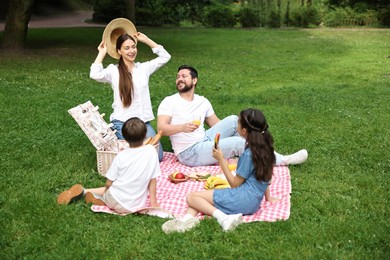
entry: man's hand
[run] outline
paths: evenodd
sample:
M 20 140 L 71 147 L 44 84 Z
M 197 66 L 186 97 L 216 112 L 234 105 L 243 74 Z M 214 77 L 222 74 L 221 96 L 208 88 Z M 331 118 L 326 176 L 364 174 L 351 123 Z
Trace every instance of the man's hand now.
M 183 124 L 182 131 L 183 132 L 187 133 L 192 132 L 199 128 L 199 126 L 190 122 L 191 123 L 187 123 Z

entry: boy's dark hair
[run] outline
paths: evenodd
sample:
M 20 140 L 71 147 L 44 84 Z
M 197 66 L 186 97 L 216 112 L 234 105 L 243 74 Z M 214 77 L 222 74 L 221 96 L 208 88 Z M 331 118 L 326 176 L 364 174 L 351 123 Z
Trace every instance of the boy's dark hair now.
M 136 143 L 143 142 L 146 136 L 147 129 L 145 124 L 142 120 L 137 117 L 132 117 L 125 122 L 122 128 L 122 134 L 124 138 L 127 142 L 131 144 Z
M 178 68 L 178 72 L 179 71 L 183 69 L 188 69 L 190 72 L 190 74 L 192 78 L 198 78 L 198 73 L 196 69 L 191 66 L 187 65 L 182 65 Z

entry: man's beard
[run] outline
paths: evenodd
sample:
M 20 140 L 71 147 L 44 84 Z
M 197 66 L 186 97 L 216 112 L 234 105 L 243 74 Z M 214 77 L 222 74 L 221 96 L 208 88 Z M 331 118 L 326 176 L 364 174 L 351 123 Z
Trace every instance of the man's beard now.
M 191 83 L 191 85 L 187 85 L 186 83 L 182 82 L 179 82 L 179 84 L 183 84 L 182 83 L 185 85 L 183 88 L 180 89 L 177 85 L 177 90 L 181 93 L 185 93 L 191 90 L 194 86 L 195 85 Z

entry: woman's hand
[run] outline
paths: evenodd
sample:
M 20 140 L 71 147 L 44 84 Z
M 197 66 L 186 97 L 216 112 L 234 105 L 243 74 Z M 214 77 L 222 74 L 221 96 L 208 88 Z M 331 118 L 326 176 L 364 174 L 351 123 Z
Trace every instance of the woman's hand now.
M 158 46 L 157 43 L 156 43 L 144 34 L 140 32 L 137 32 L 134 36 L 137 40 L 138 41 L 143 43 L 147 45 L 152 48 L 154 48 Z
M 144 34 L 140 32 L 138 32 L 133 36 L 139 41 L 145 43 L 145 40 L 146 42 L 149 38 Z
M 103 52 L 105 54 L 107 51 L 107 46 L 103 40 L 99 45 L 98 48 L 97 48 L 100 53 Z
M 101 64 L 104 58 L 107 53 L 107 46 L 104 41 L 102 41 L 97 48 L 99 52 L 94 62 L 96 64 Z

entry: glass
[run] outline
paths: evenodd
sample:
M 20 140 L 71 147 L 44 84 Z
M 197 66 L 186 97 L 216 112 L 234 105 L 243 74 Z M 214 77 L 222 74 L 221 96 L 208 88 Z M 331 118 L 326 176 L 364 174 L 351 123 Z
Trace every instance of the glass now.
M 199 126 L 201 123 L 201 116 L 194 116 L 192 120 L 192 123 L 195 125 Z
M 226 161 L 229 171 L 235 171 L 237 167 L 238 158 L 236 157 L 231 158 L 227 159 L 227 163 Z

